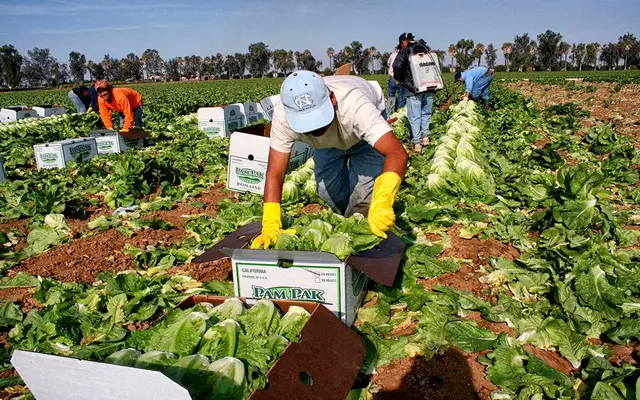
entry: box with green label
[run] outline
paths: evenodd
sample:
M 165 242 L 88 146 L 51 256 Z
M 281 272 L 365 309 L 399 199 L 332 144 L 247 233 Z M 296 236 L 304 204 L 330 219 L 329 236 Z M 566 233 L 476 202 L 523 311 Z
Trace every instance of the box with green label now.
M 231 135 L 229 152 L 227 188 L 234 191 L 255 193 L 263 196 L 264 190 L 270 145 L 270 138 L 265 136 L 265 125 L 255 125 L 251 127 L 243 128 L 242 132 L 235 132 Z M 306 162 L 311 153 L 309 145 L 296 141 L 291 153 L 287 172 L 297 168 Z
M 127 139 L 117 132 L 110 130 L 97 130 L 90 132 L 90 137 L 92 137 L 96 140 L 98 154 L 105 154 L 120 153 L 128 150 L 131 148 L 137 148 L 144 147 L 144 138 L 132 139 Z
M 33 146 L 38 170 L 50 168 L 65 168 L 69 162 L 85 162 L 89 161 L 98 154 L 96 142 L 94 138 L 77 138 L 37 145 Z
M 358 310 L 365 295 L 369 279 L 386 286 L 393 285 L 405 248 L 404 243 L 395 235 L 388 233 L 388 238 L 372 249 L 349 257 L 343 262 L 333 254 L 324 252 L 269 250 L 254 250 L 248 248 L 250 243 L 261 231 L 261 223 L 255 223 L 244 226 L 195 259 L 195 263 L 214 261 L 225 258 L 231 258 L 234 288 L 234 295 L 246 299 L 251 303 L 263 298 L 274 300 L 285 300 L 320 303 L 324 305 L 346 324 L 350 326 L 354 321 Z

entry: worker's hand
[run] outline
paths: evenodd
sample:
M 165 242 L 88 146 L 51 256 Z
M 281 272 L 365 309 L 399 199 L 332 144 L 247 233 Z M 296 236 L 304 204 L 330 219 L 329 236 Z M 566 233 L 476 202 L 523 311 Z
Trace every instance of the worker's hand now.
M 394 224 L 396 218 L 393 209 L 393 204 L 401 182 L 400 176 L 397 173 L 389 171 L 382 174 L 375 180 L 371 206 L 368 213 L 368 220 L 371 231 L 378 236 L 386 239 L 387 235 L 384 232 L 388 231 Z
M 94 112 L 93 111 L 92 107 L 90 107 L 85 111 L 88 113 Z
M 280 234 L 294 234 L 297 232 L 293 229 L 285 230 L 282 229 L 280 204 L 270 202 L 268 203 L 264 203 L 262 225 L 262 233 L 252 242 L 251 247 L 253 249 L 268 249 L 270 245 L 274 244 Z
M 461 100 L 465 101 L 470 99 L 468 98 L 470 97 L 469 93 L 465 93 L 462 97 Z
M 121 129 L 120 131 L 121 133 L 125 133 L 129 132 L 129 129 Z

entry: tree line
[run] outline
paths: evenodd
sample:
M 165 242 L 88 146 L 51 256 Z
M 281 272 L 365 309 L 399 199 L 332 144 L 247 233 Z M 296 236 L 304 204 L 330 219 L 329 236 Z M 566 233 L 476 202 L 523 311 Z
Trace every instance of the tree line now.
M 357 40 L 337 51 L 330 47 L 326 52 L 330 65 L 323 69 L 323 63 L 315 58 L 310 50 L 296 51 L 281 49 L 272 50 L 263 42 L 253 43 L 248 46 L 247 52 L 224 55 L 220 53 L 204 57 L 196 55 L 163 59 L 156 49 L 147 49 L 139 56 L 131 52 L 121 59 L 106 54 L 101 61 L 87 60 L 85 55 L 75 51 L 69 53 L 68 63 L 61 62 L 52 56 L 49 49 L 33 48 L 24 56 L 12 45 L 0 46 L 0 85 L 11 88 L 24 87 L 53 87 L 72 82 L 82 82 L 88 77 L 90 81 L 104 79 L 115 81 L 203 79 L 225 79 L 285 75 L 297 69 L 314 70 L 328 75 L 343 64 L 352 63 L 352 73 L 359 74 L 385 73 L 391 52 L 379 52 L 374 46 L 367 47 Z M 548 30 L 536 36 L 537 41 L 530 38 L 528 33 L 516 35 L 513 42 L 502 43 L 501 50 L 504 56 L 504 66 L 496 66 L 498 50 L 493 44 L 476 43 L 471 39 L 462 39 L 448 47 L 448 51 L 434 49 L 443 65 L 448 52 L 452 69 L 466 69 L 474 65 L 481 65 L 483 60 L 488 67 L 506 71 L 547 70 L 597 68 L 599 60 L 608 70 L 617 67 L 622 60 L 625 70 L 640 65 L 640 41 L 630 32 L 619 37 L 618 42 L 601 45 L 597 43 L 578 43 L 570 44 L 562 40 L 562 34 Z M 429 48 L 425 40 L 419 40 Z

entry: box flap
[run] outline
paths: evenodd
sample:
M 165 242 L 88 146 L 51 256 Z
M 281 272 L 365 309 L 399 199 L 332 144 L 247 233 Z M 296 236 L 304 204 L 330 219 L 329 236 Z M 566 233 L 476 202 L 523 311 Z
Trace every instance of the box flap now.
M 205 121 L 212 122 L 216 120 L 224 120 L 225 114 L 223 107 L 202 107 L 197 110 L 197 117 L 199 121 Z
M 261 232 L 261 222 L 256 222 L 243 226 L 234 232 L 192 261 L 198 263 L 213 261 L 234 256 L 241 256 L 250 260 L 262 261 L 293 260 L 306 263 L 320 262 L 324 263 L 339 262 L 335 255 L 321 252 L 281 251 L 271 250 L 251 250 L 247 249 L 251 240 Z M 374 281 L 386 286 L 392 286 L 398 272 L 406 244 L 391 232 L 387 232 L 387 238 L 374 248 L 356 255 L 351 255 L 346 262 L 363 273 Z
M 301 331 L 301 342 L 291 343 L 267 374 L 268 384 L 267 389 L 254 391 L 249 400 L 283 400 L 342 399 L 346 398 L 355 380 L 366 354 L 365 347 L 357 333 L 344 324 L 324 306 L 318 306 Z M 311 377 L 310 385 L 303 382 L 304 377 Z
M 239 157 L 253 161 L 268 162 L 269 146 L 269 138 L 254 135 L 240 132 L 235 132 L 231 134 L 229 153 L 230 157 Z
M 317 303 L 273 300 L 275 306 L 285 314 L 290 306 L 299 306 L 309 311 L 311 315 L 301 332 L 301 341 L 290 343 L 284 352 L 267 374 L 268 386 L 263 390 L 256 390 L 250 395 L 249 400 L 298 400 L 332 399 L 341 400 L 346 398 L 355 380 L 366 354 L 365 348 L 361 338 L 324 306 Z M 215 305 L 221 304 L 226 298 L 219 296 L 194 295 L 184 300 L 176 307 L 182 309 L 189 308 L 200 302 L 209 302 Z M 313 379 L 311 385 L 305 384 L 301 379 L 305 374 Z
M 164 375 L 161 372 L 90 361 L 86 361 L 65 357 L 15 350 L 11 358 L 11 362 L 37 400 L 110 400 L 114 399 L 125 400 L 192 400 L 187 390 Z
M 145 131 L 141 130 L 131 130 L 128 132 L 119 132 L 119 134 L 128 140 L 135 139 L 145 139 L 150 137 L 149 133 Z
M 372 249 L 362 252 L 357 255 L 351 255 L 346 261 L 356 269 L 362 272 L 374 281 L 385 286 L 392 286 L 396 278 L 405 248 L 404 242 L 391 232 L 387 232 L 387 239 L 383 240 L 380 244 Z

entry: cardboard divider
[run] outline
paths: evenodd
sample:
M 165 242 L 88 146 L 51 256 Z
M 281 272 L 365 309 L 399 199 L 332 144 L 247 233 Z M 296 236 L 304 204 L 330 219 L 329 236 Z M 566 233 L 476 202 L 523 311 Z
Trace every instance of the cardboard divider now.
M 377 246 L 369 250 L 348 257 L 347 263 L 362 272 L 376 282 L 388 286 L 392 286 L 398 272 L 405 246 L 404 242 L 392 233 L 387 231 L 388 238 L 384 240 Z M 261 221 L 243 226 L 193 260 L 192 263 L 200 263 L 219 260 L 229 256 L 221 250 L 226 249 L 240 249 L 247 248 L 252 240 L 261 232 L 262 226 Z
M 293 400 L 330 399 L 343 400 L 348 395 L 366 354 L 365 346 L 357 333 L 347 327 L 326 308 L 320 304 L 307 302 L 283 301 L 272 301 L 278 309 L 286 313 L 291 306 L 298 306 L 307 310 L 311 315 L 301 332 L 300 342 L 291 342 L 267 374 L 267 388 L 254 391 L 248 399 L 253 400 Z M 192 307 L 200 302 L 208 302 L 215 305 L 222 304 L 227 297 L 196 295 L 183 300 L 177 307 L 183 309 Z M 302 381 L 302 376 L 310 376 L 313 384 L 307 385 Z

